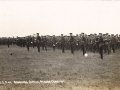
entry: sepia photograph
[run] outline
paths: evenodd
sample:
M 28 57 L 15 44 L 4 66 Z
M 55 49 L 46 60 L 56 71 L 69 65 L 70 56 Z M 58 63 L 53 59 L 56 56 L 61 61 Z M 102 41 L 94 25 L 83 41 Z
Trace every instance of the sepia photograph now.
M 120 90 L 120 2 L 116 0 L 44 0 L 0 0 L 0 90 Z

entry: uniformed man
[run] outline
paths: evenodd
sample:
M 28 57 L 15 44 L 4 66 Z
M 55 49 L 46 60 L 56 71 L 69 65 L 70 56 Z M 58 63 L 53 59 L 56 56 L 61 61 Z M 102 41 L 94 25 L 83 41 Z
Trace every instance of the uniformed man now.
M 114 34 L 112 34 L 111 41 L 111 47 L 113 51 L 113 53 L 115 53 L 115 49 L 117 48 L 115 48 L 116 42 L 116 38 L 115 40 Z
M 116 49 L 120 48 L 119 47 L 119 43 L 118 40 L 119 42 L 118 35 L 117 33 L 115 37 L 116 43 L 115 47 L 116 45 Z
M 83 42 L 82 41 L 82 34 L 83 33 L 79 34 L 79 42 L 80 50 L 82 51 Z
M 86 48 L 88 52 L 90 51 L 90 47 L 91 43 L 90 35 L 88 35 L 87 42 L 87 47 Z
M 109 55 L 110 53 L 109 44 L 109 40 L 108 33 L 106 33 L 104 37 L 104 46 L 105 54 L 107 51 Z
M 94 41 L 93 43 L 94 39 L 93 34 L 90 34 L 90 51 L 93 52 L 94 46 L 93 48 Z
M 57 41 L 55 35 L 53 35 L 52 40 L 53 49 L 55 52 L 56 44 Z
M 29 52 L 30 42 L 30 37 L 29 35 L 26 39 L 26 43 L 27 49 Z
M 108 35 L 107 37 L 108 45 L 107 43 L 108 48 L 107 46 L 108 52 L 109 55 L 111 53 L 110 44 L 111 40 L 110 39 L 110 35 Z
M 76 50 L 79 50 L 80 48 L 80 38 L 77 33 L 75 39 L 75 44 Z
M 41 36 L 40 38 L 39 33 L 37 33 L 37 45 L 38 51 L 40 54 L 40 50 L 41 40 Z
M 72 33 L 70 33 L 70 45 L 71 53 L 74 54 L 74 36 L 73 38 Z
M 98 37 L 96 33 L 95 36 L 95 52 L 98 52 L 99 50 L 99 35 Z
M 10 36 L 7 41 L 8 49 L 10 45 Z
M 120 36 L 119 34 L 118 41 L 118 49 L 120 49 Z
M 85 55 L 86 51 L 87 38 L 86 37 L 84 33 L 82 33 L 82 45 L 83 57 Z
M 44 48 L 47 52 L 47 40 L 46 36 L 43 36 L 42 41 L 42 45 L 44 51 Z
M 107 51 L 107 44 L 106 46 L 107 41 L 106 34 L 103 34 L 103 36 L 104 48 L 103 49 L 105 54 Z
M 34 49 L 35 46 L 35 37 L 33 35 L 32 40 L 32 45 Z
M 101 59 L 103 59 L 103 50 L 104 46 L 103 48 L 104 44 L 102 33 L 99 33 L 100 38 L 99 39 L 99 50 Z
M 26 42 L 25 37 L 23 37 L 22 46 L 25 47 Z
M 43 45 L 44 36 L 41 36 L 41 45 L 43 51 L 44 49 L 44 43 Z
M 62 33 L 61 35 L 61 39 L 60 39 L 62 51 L 64 54 L 65 50 L 65 39 Z

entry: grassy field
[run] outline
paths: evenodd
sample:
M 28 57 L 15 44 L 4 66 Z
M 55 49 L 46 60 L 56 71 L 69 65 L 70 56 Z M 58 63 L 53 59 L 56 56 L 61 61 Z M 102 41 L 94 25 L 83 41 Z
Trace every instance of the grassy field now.
M 27 84 L 0 84 L 0 90 L 120 90 L 120 51 L 118 50 L 117 49 L 116 53 L 112 53 L 109 55 L 104 54 L 104 60 L 100 59 L 100 55 L 97 53 L 92 53 L 88 52 L 88 57 L 83 57 L 82 55 L 82 51 L 77 51 L 76 50 L 74 54 L 71 54 L 69 50 L 66 50 L 63 54 L 62 51 L 58 49 L 57 48 L 55 52 L 50 48 L 48 48 L 48 51 L 43 51 L 42 49 L 40 53 L 37 52 L 37 48 L 30 48 L 29 52 L 28 53 L 27 48 L 23 48 L 16 46 L 10 46 L 10 48 L 7 48 L 7 46 L 0 46 L 0 81 L 12 81 L 10 82 L 17 81 L 29 81 L 29 80 L 33 81 L 37 81 L 41 80 L 45 81 L 56 80 L 64 80 L 64 83 L 53 83 Z

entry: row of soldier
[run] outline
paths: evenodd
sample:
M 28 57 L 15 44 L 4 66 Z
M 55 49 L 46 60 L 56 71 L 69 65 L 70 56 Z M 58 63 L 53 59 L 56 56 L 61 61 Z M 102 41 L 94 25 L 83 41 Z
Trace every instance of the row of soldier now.
M 107 32 L 106 34 L 99 33 L 99 35 L 95 34 L 91 34 L 89 35 L 82 33 L 78 35 L 78 34 L 75 36 L 74 37 L 72 33 L 70 33 L 70 36 L 64 36 L 62 33 L 61 36 L 54 36 L 56 35 L 51 36 L 47 35 L 48 36 L 40 36 L 38 32 L 36 37 L 32 36 L 22 37 L 18 37 L 13 39 L 9 38 L 8 39 L 6 42 L 7 42 L 9 48 L 10 43 L 11 44 L 15 44 L 19 46 L 24 47 L 26 46 L 28 51 L 29 51 L 29 47 L 34 47 L 32 48 L 36 47 L 38 48 L 38 52 L 40 52 L 40 48 L 41 46 L 43 51 L 45 49 L 47 52 L 47 47 L 52 47 L 55 52 L 55 50 L 56 48 L 61 49 L 64 54 L 65 50 L 69 50 L 70 49 L 72 54 L 74 54 L 74 51 L 77 50 L 81 50 L 83 51 L 83 55 L 84 57 L 85 53 L 90 52 L 99 52 L 102 60 L 103 58 L 103 50 L 105 54 L 106 53 L 110 54 L 112 50 L 114 54 L 116 49 L 120 49 L 120 34 L 119 37 L 117 33 L 117 35 L 111 34 L 110 36 Z M 0 41 L 1 43 L 1 39 Z

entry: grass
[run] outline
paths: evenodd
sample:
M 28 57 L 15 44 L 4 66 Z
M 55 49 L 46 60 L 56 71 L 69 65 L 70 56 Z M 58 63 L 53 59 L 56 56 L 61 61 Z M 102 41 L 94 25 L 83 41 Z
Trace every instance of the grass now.
M 38 85 L 37 84 L 29 85 L 8 85 L 10 84 L 4 85 L 0 85 L 0 87 L 4 87 L 3 88 L 3 90 L 6 90 L 5 88 L 12 90 L 15 90 L 12 88 L 18 88 L 17 90 L 23 90 L 19 88 L 24 88 L 26 90 L 49 90 L 59 90 L 63 89 L 68 90 L 113 90 L 119 90 L 120 80 L 120 54 L 119 56 L 120 52 L 118 49 L 116 52 L 109 55 L 104 54 L 104 60 L 100 59 L 100 55 L 97 53 L 92 53 L 88 52 L 88 57 L 86 57 L 82 56 L 82 51 L 77 51 L 76 50 L 74 54 L 71 54 L 69 50 L 66 50 L 64 54 L 60 49 L 56 49 L 56 51 L 54 51 L 50 48 L 48 48 L 48 51 L 43 51 L 42 49 L 40 53 L 37 52 L 37 48 L 32 49 L 34 48 L 31 47 L 29 52 L 28 53 L 27 48 L 23 48 L 16 46 L 10 46 L 10 48 L 7 48 L 7 46 L 0 46 L 0 73 L 0 81 L 17 81 L 36 80 L 34 81 L 41 80 L 65 80 L 65 84 L 51 84 L 47 86 L 46 84 L 42 84 Z M 13 53 L 12 54 L 12 55 L 9 54 Z M 29 88 L 31 87 L 32 89 Z

